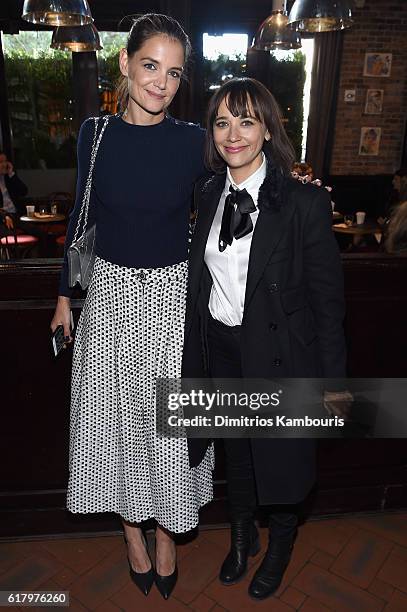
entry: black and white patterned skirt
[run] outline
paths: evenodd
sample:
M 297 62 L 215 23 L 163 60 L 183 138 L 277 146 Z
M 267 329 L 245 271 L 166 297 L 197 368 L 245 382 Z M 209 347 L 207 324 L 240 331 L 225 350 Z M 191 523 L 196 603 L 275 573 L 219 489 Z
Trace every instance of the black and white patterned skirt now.
M 159 524 L 176 533 L 186 532 L 198 524 L 198 509 L 212 499 L 213 446 L 209 447 L 203 461 L 195 468 L 190 468 L 186 439 L 157 437 L 155 429 L 155 379 L 180 377 L 184 327 L 187 274 L 187 261 L 164 268 L 146 270 L 122 267 L 96 257 L 93 274 L 76 332 L 73 360 L 70 427 L 69 476 L 67 507 L 73 513 L 115 512 L 131 523 L 155 518 Z

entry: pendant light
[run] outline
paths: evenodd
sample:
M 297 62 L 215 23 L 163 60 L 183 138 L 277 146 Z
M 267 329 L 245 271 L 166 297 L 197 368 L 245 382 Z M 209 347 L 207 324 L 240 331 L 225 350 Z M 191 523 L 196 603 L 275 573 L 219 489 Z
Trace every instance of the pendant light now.
M 258 29 L 253 41 L 252 48 L 258 50 L 269 51 L 278 49 L 283 50 L 297 49 L 301 47 L 301 39 L 300 34 L 288 25 L 288 20 L 287 13 L 285 9 L 286 4 L 285 0 L 273 0 L 273 5 L 271 14 L 262 22 Z
M 351 5 L 351 0 L 295 0 L 290 12 L 288 19 L 288 23 L 293 25 L 298 31 L 315 32 L 321 32 L 339 30 L 349 27 L 353 24 Z
M 51 48 L 60 50 L 76 52 L 83 52 L 100 50 L 104 47 L 101 46 L 99 34 L 93 23 L 84 26 L 64 27 L 57 27 L 52 34 Z
M 81 26 L 93 22 L 93 20 L 87 0 L 24 0 L 22 18 L 31 23 L 54 26 Z

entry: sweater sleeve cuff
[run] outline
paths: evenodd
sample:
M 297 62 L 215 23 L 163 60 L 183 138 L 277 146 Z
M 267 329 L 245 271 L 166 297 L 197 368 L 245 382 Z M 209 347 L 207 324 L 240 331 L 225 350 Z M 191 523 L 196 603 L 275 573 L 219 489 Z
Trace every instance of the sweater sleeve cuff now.
M 74 291 L 72 287 L 71 289 L 68 284 L 68 274 L 67 265 L 65 264 L 62 269 L 60 280 L 59 287 L 58 295 L 67 297 L 71 298 Z

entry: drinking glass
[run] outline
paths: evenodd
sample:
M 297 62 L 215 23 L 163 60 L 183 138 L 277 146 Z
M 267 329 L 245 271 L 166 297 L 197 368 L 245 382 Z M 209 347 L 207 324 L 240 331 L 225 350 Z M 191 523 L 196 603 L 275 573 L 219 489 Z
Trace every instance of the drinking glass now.
M 346 214 L 348 215 L 344 215 L 344 222 L 348 227 L 353 225 L 354 221 L 354 215 L 352 214 Z

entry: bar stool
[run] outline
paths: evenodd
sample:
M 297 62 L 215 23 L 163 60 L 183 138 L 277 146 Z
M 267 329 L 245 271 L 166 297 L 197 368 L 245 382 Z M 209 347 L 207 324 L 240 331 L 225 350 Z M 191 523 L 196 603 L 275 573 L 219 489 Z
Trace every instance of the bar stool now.
M 56 242 L 58 255 L 63 256 L 64 252 L 64 248 L 66 236 L 64 235 L 56 238 Z
M 29 252 L 39 241 L 37 237 L 29 234 L 20 234 L 15 231 L 14 234 L 2 237 L 0 241 L 0 259 L 4 260 L 8 260 L 12 258 L 11 253 L 14 259 L 20 258 L 24 258 Z

